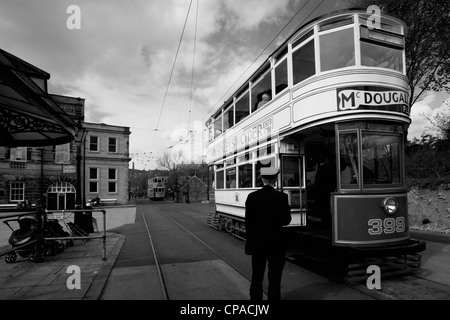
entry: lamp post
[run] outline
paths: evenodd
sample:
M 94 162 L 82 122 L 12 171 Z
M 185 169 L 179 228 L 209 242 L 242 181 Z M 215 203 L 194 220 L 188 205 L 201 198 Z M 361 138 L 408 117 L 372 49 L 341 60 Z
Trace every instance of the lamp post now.
M 83 210 L 86 205 L 82 202 L 84 198 L 82 195 L 82 181 L 84 180 L 81 176 L 82 150 L 82 146 L 84 146 L 86 137 L 88 132 L 82 125 L 81 121 L 79 122 L 75 142 L 77 148 L 76 163 L 76 172 L 77 176 L 76 187 L 76 195 L 75 210 Z M 75 219 L 74 223 L 79 227 L 86 233 L 90 233 L 93 232 L 92 217 L 92 212 L 75 212 Z

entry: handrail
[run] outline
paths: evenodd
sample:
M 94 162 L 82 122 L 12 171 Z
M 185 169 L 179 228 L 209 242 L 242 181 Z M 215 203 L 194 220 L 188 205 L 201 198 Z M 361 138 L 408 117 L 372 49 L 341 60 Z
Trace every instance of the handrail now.
M 95 239 L 103 239 L 103 260 L 106 260 L 106 210 L 89 209 L 71 210 L 64 210 L 52 211 L 44 210 L 39 208 L 35 211 L 19 212 L 0 212 L 0 220 L 31 215 L 36 215 L 38 219 L 38 226 L 37 239 L 32 241 L 38 243 L 37 253 L 37 257 L 36 262 L 41 262 L 43 258 L 42 257 L 42 242 L 45 240 L 72 240 Z M 96 236 L 68 237 L 60 237 L 48 238 L 43 236 L 42 224 L 41 222 L 44 215 L 44 224 L 49 214 L 68 213 L 94 213 L 99 212 L 103 213 L 103 234 Z M 0 252 L 0 257 L 1 257 L 15 251 L 19 248 L 13 248 L 4 252 Z M 26 244 L 28 246 L 31 242 Z

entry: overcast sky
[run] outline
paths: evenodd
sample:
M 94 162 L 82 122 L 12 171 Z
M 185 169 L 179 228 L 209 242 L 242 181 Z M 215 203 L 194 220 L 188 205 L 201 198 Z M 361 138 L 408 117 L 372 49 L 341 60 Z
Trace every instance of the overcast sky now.
M 208 117 L 245 79 L 297 26 L 319 15 L 348 7 L 347 0 L 192 0 L 60 0 L 0 0 L 0 48 L 11 53 L 51 74 L 48 93 L 86 98 L 86 121 L 91 122 L 130 127 L 132 134 L 130 140 L 130 149 L 136 169 L 155 169 L 154 159 L 165 152 L 186 146 L 185 153 L 190 160 L 190 143 L 179 142 L 186 139 L 188 130 L 197 131 L 196 141 L 198 141 Z M 432 95 L 413 108 L 413 123 L 418 125 L 411 128 L 411 135 L 420 135 L 426 125 L 423 116 L 442 106 L 446 95 Z M 80 30 L 70 30 L 66 24 L 74 15 L 66 10 L 72 5 L 80 7 Z M 239 77 L 274 39 L 270 47 L 244 76 Z M 279 37 L 275 38 L 301 8 L 301 12 Z M 201 145 L 195 142 L 195 161 L 201 154 Z M 179 44 L 189 7 L 190 11 L 183 39 Z M 174 67 L 174 63 L 178 46 L 179 54 Z M 173 66 L 174 73 L 168 86 Z M 196 53 L 194 62 L 194 43 Z

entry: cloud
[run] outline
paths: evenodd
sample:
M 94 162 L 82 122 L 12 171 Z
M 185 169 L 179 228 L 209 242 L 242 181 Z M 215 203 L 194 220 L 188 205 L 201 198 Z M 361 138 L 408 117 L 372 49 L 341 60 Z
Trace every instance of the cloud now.
M 280 17 L 286 14 L 286 10 L 289 0 L 280 0 L 276 1 L 270 0 L 248 0 L 244 1 L 240 0 L 222 0 L 222 7 L 223 10 L 219 16 L 221 21 L 227 30 L 251 30 L 259 27 L 261 23 L 273 23 L 278 22 Z

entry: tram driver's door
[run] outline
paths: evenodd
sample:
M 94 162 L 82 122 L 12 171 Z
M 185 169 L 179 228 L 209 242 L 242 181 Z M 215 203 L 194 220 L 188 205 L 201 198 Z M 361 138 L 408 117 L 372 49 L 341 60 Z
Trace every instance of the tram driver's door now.
M 304 175 L 304 169 L 305 167 L 304 163 L 305 159 L 303 156 L 295 155 L 282 155 L 282 177 L 283 191 L 288 195 L 292 213 L 302 213 L 306 211 L 306 205 Z M 306 223 L 301 221 L 296 221 L 295 224 L 299 225 L 303 225 Z M 302 216 L 304 215 L 294 215 L 303 221 Z

